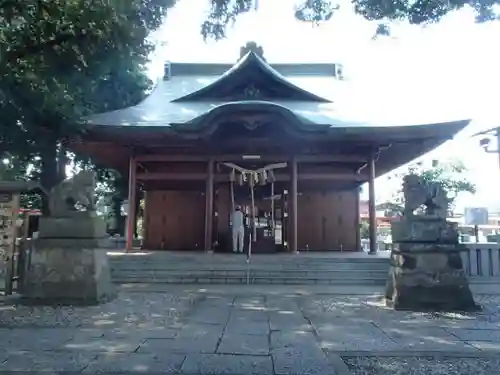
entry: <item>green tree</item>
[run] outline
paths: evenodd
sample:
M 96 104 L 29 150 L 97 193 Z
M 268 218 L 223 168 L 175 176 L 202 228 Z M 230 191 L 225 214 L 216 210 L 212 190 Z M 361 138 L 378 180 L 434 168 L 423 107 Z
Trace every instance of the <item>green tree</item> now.
M 362 239 L 369 238 L 369 222 L 365 220 L 361 220 L 359 225 L 360 235 L 360 236 Z
M 65 140 L 83 130 L 78 120 L 83 115 L 126 107 L 140 102 L 151 83 L 146 75 L 145 66 L 155 45 L 147 37 L 161 25 L 167 9 L 173 5 L 175 0 L 133 0 L 129 1 L 111 0 L 26 0 L 22 2 L 9 0 L 2 0 L 0 7 L 0 156 L 12 155 L 24 162 L 32 161 L 31 178 L 39 178 L 44 187 L 50 188 L 64 178 L 64 171 L 69 157 L 73 157 L 85 164 L 78 155 L 70 156 L 64 146 Z
M 409 166 L 405 172 L 392 173 L 387 179 L 396 179 L 402 182 L 405 175 L 411 174 L 415 174 L 423 178 L 427 182 L 432 182 L 439 183 L 447 193 L 450 203 L 450 210 L 453 210 L 455 201 L 457 197 L 460 193 L 470 193 L 474 194 L 476 191 L 476 185 L 465 177 L 467 169 L 463 163 L 459 161 L 447 162 L 441 163 L 434 160 L 431 167 L 425 167 L 423 163 L 416 163 Z M 378 206 L 383 206 L 386 210 L 390 211 L 391 215 L 399 215 L 403 213 L 404 198 L 402 189 L 399 189 L 392 201 Z
M 406 0 L 353 0 L 343 4 L 339 1 L 325 0 L 301 0 L 295 9 L 295 17 L 299 20 L 314 23 L 330 20 L 339 9 L 343 6 L 351 7 L 358 14 L 362 15 L 366 20 L 379 22 L 376 31 L 376 35 L 389 35 L 391 21 L 406 22 L 415 25 L 420 25 L 437 22 L 444 16 L 452 11 L 461 9 L 468 6 L 475 11 L 477 22 L 484 22 L 499 19 L 494 8 L 500 4 L 500 0 L 455 0 L 451 1 L 419 0 L 414 1 Z M 255 0 L 211 0 L 211 10 L 207 19 L 202 25 L 201 32 L 204 37 L 218 40 L 227 36 L 227 26 L 235 22 L 237 16 L 252 9 L 255 4 Z

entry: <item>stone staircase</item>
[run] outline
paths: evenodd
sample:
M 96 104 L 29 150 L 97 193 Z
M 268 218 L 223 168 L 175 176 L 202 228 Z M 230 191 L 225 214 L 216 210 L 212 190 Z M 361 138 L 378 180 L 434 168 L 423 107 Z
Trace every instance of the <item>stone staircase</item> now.
M 245 255 L 223 254 L 156 252 L 154 253 L 109 253 L 109 262 L 113 281 L 118 284 L 140 283 L 147 284 L 234 284 L 319 285 L 384 285 L 387 278 L 389 263 L 387 258 L 370 256 L 363 254 L 352 256 L 335 253 L 322 254 L 318 253 L 302 253 L 297 255 L 285 254 L 261 255 L 254 255 L 247 265 Z

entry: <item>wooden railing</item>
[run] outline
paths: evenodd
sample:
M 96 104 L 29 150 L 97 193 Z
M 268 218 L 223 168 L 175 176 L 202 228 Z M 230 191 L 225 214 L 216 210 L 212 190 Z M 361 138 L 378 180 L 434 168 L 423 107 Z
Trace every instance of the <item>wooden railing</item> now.
M 500 277 L 500 243 L 464 243 L 468 250 L 461 253 L 463 261 L 463 265 L 467 275 L 473 277 Z

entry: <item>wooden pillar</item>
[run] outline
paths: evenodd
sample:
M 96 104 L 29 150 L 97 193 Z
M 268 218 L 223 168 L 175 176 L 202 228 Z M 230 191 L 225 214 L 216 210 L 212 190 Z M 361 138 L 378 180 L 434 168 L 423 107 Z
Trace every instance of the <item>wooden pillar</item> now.
M 213 219 L 214 197 L 214 165 L 213 160 L 209 160 L 207 168 L 208 168 L 208 175 L 206 180 L 205 199 L 205 234 L 204 245 L 205 251 L 212 251 L 212 241 Z
M 375 182 L 375 159 L 373 153 L 368 161 L 369 177 L 369 203 L 368 201 L 369 209 L 369 254 L 377 254 L 377 227 L 375 193 L 374 180 Z
M 297 162 L 296 158 L 293 158 L 291 164 L 291 186 L 290 188 L 291 192 L 290 196 L 291 202 L 291 212 L 290 222 L 291 226 L 290 237 L 290 251 L 295 254 L 298 250 L 298 169 Z
M 136 206 L 135 202 L 136 198 L 136 185 L 137 187 L 136 179 L 137 165 L 135 160 L 133 156 L 129 159 L 129 175 L 128 198 L 127 225 L 126 251 L 132 250 L 133 242 L 134 226 L 134 222 L 136 218 L 135 208 Z
M 148 214 L 147 195 L 147 191 L 144 191 L 143 198 L 144 204 L 143 213 L 142 230 L 143 242 L 143 246 L 148 243 L 148 236 L 149 238 L 148 229 L 149 221 Z
M 281 216 L 282 224 L 281 233 L 283 249 L 285 251 L 289 250 L 290 246 L 289 235 L 289 198 L 288 200 L 289 194 L 289 190 L 284 188 L 281 198 Z
M 219 247 L 219 211 L 220 192 L 218 188 L 214 188 L 214 197 L 213 210 L 213 214 L 212 237 L 213 250 L 216 251 Z
M 356 251 L 363 251 L 361 243 L 361 235 L 360 231 L 361 229 L 360 224 L 361 220 L 360 215 L 360 198 L 361 188 L 357 186 L 356 190 L 355 209 L 355 219 L 356 237 L 356 241 L 355 245 L 356 247 Z

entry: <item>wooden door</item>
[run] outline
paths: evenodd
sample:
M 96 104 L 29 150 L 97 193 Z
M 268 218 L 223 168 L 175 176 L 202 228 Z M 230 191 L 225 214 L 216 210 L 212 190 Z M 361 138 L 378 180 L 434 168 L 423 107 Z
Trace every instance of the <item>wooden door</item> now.
M 146 216 L 147 214 L 145 233 L 145 248 L 155 250 L 155 249 L 176 250 L 195 250 L 202 249 L 204 245 L 204 227 L 205 197 L 200 191 L 151 191 L 147 193 L 146 208 Z
M 357 189 L 356 191 L 328 192 L 305 192 L 298 197 L 298 241 L 300 250 L 334 250 L 351 251 L 356 250 L 357 236 L 357 232 L 359 229 L 356 206 L 357 202 Z

